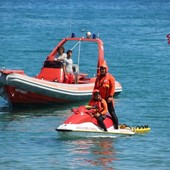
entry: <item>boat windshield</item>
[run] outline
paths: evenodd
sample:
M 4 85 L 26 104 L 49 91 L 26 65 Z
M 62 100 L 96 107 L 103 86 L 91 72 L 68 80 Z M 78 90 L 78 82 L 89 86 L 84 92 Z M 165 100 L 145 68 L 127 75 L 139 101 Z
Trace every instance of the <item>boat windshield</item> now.
M 63 68 L 63 63 L 59 61 L 45 61 L 44 64 L 44 66 L 42 67 L 47 68 Z

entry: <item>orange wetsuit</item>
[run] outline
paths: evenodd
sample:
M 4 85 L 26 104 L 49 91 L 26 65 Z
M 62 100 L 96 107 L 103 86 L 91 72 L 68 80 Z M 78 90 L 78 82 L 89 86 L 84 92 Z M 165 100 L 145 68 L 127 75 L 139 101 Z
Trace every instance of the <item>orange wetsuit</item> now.
M 105 115 L 106 114 L 108 110 L 106 101 L 103 99 L 97 100 L 96 102 L 93 98 L 89 101 L 88 105 L 94 107 L 96 109 L 96 113 L 100 113 L 101 115 Z
M 106 101 L 108 97 L 113 97 L 115 90 L 115 80 L 113 76 L 111 74 L 107 73 L 106 74 L 106 75 L 102 77 L 102 76 L 99 75 L 96 79 L 94 89 L 98 89 L 100 92 L 101 97 L 105 99 Z
M 107 106 L 107 104 L 105 100 L 100 97 L 98 100 L 94 100 L 94 98 L 93 98 L 89 101 L 88 105 L 94 107 L 95 111 L 94 112 L 94 117 L 96 118 L 99 125 L 104 131 L 107 131 L 107 129 L 103 121 L 105 118 L 105 116 L 104 116 L 107 112 L 108 111 Z

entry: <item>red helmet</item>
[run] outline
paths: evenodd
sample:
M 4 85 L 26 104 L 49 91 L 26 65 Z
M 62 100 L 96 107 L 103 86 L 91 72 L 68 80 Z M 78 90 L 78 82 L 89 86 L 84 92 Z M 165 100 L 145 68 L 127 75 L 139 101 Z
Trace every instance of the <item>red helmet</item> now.
M 93 94 L 97 93 L 100 94 L 100 91 L 98 89 L 94 89 L 93 92 Z
M 106 70 L 107 73 L 108 71 L 108 67 L 106 63 L 106 61 L 104 61 L 100 66 L 100 68 L 105 68 Z
M 96 97 L 97 97 L 97 100 L 101 99 L 100 92 L 98 89 L 95 89 L 93 90 L 93 98 L 96 99 Z M 96 94 L 98 95 L 96 96 Z M 98 96 L 98 97 L 97 96 Z

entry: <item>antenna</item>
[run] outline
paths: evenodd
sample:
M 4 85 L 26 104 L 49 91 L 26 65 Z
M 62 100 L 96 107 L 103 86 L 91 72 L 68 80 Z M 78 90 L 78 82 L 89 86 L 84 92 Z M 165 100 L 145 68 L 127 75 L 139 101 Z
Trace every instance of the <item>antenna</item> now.
M 82 34 L 82 38 L 84 34 L 84 29 L 81 29 Z
M 72 21 L 71 19 L 69 24 L 70 26 L 70 36 L 72 32 Z

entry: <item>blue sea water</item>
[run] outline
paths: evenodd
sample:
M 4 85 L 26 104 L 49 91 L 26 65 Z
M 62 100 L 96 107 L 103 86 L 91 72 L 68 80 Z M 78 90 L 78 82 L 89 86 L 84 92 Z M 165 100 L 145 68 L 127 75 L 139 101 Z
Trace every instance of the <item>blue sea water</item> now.
M 109 170 L 113 169 L 120 170 L 135 169 L 144 170 L 148 169 L 153 170 L 157 169 L 162 170 L 168 170 L 170 166 L 170 132 L 169 128 L 170 114 L 170 46 L 167 42 L 166 36 L 170 31 L 170 1 L 166 0 L 141 0 L 137 1 L 133 0 L 93 0 L 89 1 L 75 0 L 47 0 L 39 0 L 35 1 L 31 0 L 0 0 L 0 68 L 17 69 L 23 69 L 27 75 L 33 76 L 39 73 L 45 58 L 62 38 L 69 36 L 73 32 L 78 35 L 82 35 L 82 28 L 85 32 L 90 31 L 100 36 L 104 43 L 105 57 L 109 66 L 109 70 L 123 86 L 123 92 L 115 100 L 115 107 L 120 123 L 125 123 L 132 126 L 148 124 L 151 128 L 150 133 L 128 137 L 113 138 L 61 139 L 55 130 L 71 113 L 70 108 L 83 104 L 81 103 L 57 106 L 37 107 L 11 108 L 1 97 L 0 102 L 0 169 L 5 170 L 35 170 L 46 169 L 50 170 L 63 169 L 102 169 Z M 91 70 L 91 66 L 87 64 L 85 68 Z

